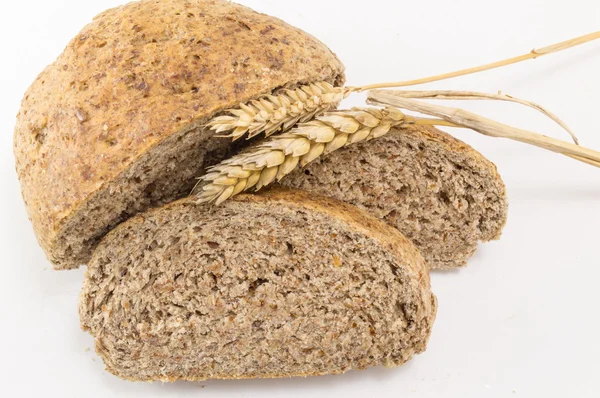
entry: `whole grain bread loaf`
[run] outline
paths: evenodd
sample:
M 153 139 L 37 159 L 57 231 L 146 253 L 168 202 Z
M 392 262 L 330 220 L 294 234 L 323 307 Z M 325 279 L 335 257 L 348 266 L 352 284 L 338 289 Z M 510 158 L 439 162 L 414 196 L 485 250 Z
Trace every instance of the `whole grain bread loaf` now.
M 43 71 L 27 91 L 18 114 L 14 137 L 16 167 L 28 213 L 41 246 L 57 269 L 74 268 L 86 262 L 99 239 L 114 226 L 138 212 L 185 195 L 206 166 L 224 158 L 232 147 L 231 140 L 213 138 L 214 134 L 203 127 L 209 118 L 220 111 L 279 88 L 321 81 L 339 85 L 344 81 L 342 64 L 328 48 L 312 36 L 279 20 L 224 0 L 143 0 L 109 10 L 99 15 L 72 40 L 57 60 Z
M 282 185 L 312 192 L 324 194 L 355 205 L 395 227 L 411 240 L 419 249 L 431 268 L 452 268 L 464 265 L 475 251 L 480 241 L 487 241 L 499 238 L 506 220 L 508 206 L 504 184 L 494 164 L 463 142 L 432 127 L 409 126 L 395 129 L 383 137 L 340 149 L 309 164 L 306 168 L 297 170 L 283 180 Z
M 242 195 L 219 206 L 201 205 L 190 199 L 184 199 L 136 216 L 110 232 L 97 247 L 89 264 L 80 299 L 80 315 L 83 328 L 95 337 L 97 353 L 103 358 L 109 371 L 122 378 L 139 381 L 222 378 L 281 377 L 332 374 L 379 365 L 393 366 L 401 364 L 425 349 L 437 308 L 435 296 L 431 293 L 427 268 L 417 249 L 395 229 L 352 206 L 332 199 L 297 191 L 275 190 L 257 195 Z

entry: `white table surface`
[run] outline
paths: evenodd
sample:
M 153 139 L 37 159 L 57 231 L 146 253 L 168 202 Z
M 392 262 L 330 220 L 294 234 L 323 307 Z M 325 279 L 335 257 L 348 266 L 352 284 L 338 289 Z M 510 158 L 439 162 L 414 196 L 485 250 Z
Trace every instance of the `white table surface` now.
M 332 396 L 355 397 L 600 397 L 600 325 L 598 305 L 600 298 L 600 170 L 542 150 L 506 140 L 487 138 L 467 130 L 451 130 L 497 164 L 508 188 L 511 213 L 501 241 L 483 245 L 465 270 L 432 273 L 432 287 L 439 300 L 439 311 L 427 351 L 399 369 L 376 368 L 339 376 L 279 380 L 211 381 L 199 383 L 139 384 L 122 381 L 104 371 L 102 361 L 94 354 L 92 338 L 78 329 L 77 299 L 84 270 L 54 272 L 38 246 L 21 201 L 12 152 L 12 132 L 21 97 L 36 75 L 60 53 L 70 38 L 100 10 L 123 3 L 119 0 L 20 0 L 0 4 L 0 128 L 0 252 L 2 267 L 0 278 L 0 397 L 221 397 Z M 349 85 L 414 78 L 493 61 L 600 29 L 600 3 L 596 0 L 508 0 L 496 1 L 460 0 L 384 1 L 305 0 L 301 1 L 239 0 L 246 5 L 281 18 L 308 31 L 328 44 L 345 61 Z M 561 116 L 579 134 L 582 144 L 600 150 L 600 41 L 557 54 L 499 70 L 428 85 L 421 88 L 504 92 L 541 103 Z M 557 126 L 534 111 L 512 104 L 486 102 L 452 103 L 508 123 L 556 137 L 569 138 Z M 348 106 L 361 104 L 365 97 L 359 95 L 347 101 Z

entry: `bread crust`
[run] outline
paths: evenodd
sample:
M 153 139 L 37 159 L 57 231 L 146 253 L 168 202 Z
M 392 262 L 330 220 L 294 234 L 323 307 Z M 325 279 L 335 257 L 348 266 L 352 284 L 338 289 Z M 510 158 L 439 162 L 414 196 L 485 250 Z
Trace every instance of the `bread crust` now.
M 51 261 L 58 261 L 53 252 L 56 239 L 64 226 L 87 201 L 128 170 L 139 158 L 174 134 L 203 125 L 211 115 L 279 87 L 319 81 L 343 84 L 343 65 L 327 47 L 312 36 L 279 20 L 228 1 L 216 0 L 143 0 L 102 12 L 72 40 L 58 59 L 40 74 L 25 94 L 17 119 L 14 136 L 16 167 L 27 209 L 39 242 Z

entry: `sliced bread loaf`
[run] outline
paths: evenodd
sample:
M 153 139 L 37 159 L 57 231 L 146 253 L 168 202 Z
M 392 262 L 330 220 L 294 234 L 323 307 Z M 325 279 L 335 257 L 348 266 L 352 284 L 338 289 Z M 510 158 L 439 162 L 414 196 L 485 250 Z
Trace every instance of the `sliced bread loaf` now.
M 25 94 L 17 119 L 14 138 L 16 166 L 29 216 L 41 246 L 57 269 L 73 268 L 88 261 L 93 248 L 105 233 L 120 222 L 149 207 L 165 203 L 189 193 L 195 177 L 202 174 L 205 166 L 225 158 L 232 140 L 214 138 L 214 133 L 203 127 L 214 114 L 280 88 L 323 81 L 338 85 L 344 81 L 342 64 L 326 46 L 313 37 L 277 19 L 225 0 L 142 0 L 109 10 L 99 15 L 72 40 L 58 59 L 41 73 Z
M 396 230 L 350 205 L 298 191 L 275 190 L 257 195 L 242 195 L 220 206 L 200 205 L 188 198 L 134 217 L 109 233 L 95 251 L 88 268 L 80 301 L 80 315 L 83 328 L 95 336 L 97 350 L 111 373 L 130 380 L 151 381 L 198 380 L 212 378 L 280 377 L 334 374 L 381 364 L 388 366 L 400 365 L 425 349 L 436 311 L 436 300 L 430 289 L 428 271 L 417 249 Z
M 357 206 L 399 230 L 418 247 L 431 268 L 452 268 L 464 265 L 477 248 L 478 242 L 499 238 L 507 216 L 507 200 L 504 184 L 496 169 L 495 165 L 465 143 L 432 127 L 409 126 L 394 129 L 385 136 L 370 141 L 348 146 L 323 157 L 292 173 L 281 181 L 283 185 L 330 196 Z

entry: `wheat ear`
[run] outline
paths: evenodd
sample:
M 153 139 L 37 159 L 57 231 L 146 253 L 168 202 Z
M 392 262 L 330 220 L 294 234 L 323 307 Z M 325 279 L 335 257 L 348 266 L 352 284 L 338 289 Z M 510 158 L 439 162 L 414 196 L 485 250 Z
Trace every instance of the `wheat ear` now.
M 251 138 L 263 132 L 267 137 L 278 131 L 287 131 L 297 123 L 305 122 L 312 119 L 316 116 L 336 108 L 339 104 L 350 92 L 342 87 L 335 87 L 325 81 L 312 84 L 300 86 L 294 89 L 284 89 L 274 95 L 266 95 L 246 103 L 240 103 L 238 109 L 231 109 L 227 111 L 230 115 L 219 116 L 212 119 L 207 125 L 217 133 L 229 133 L 223 136 L 236 140 L 246 135 Z
M 214 202 L 218 204 L 241 192 L 252 188 L 258 190 L 292 172 L 299 164 L 303 166 L 314 160 L 323 154 L 327 154 L 347 145 L 380 137 L 388 133 L 392 127 L 405 123 L 412 123 L 416 119 L 408 118 L 399 110 L 392 108 L 379 109 L 373 108 L 354 108 L 350 110 L 328 112 L 312 121 L 300 124 L 289 132 L 273 136 L 262 143 L 209 169 L 207 174 L 201 177 L 196 192 L 200 202 Z

